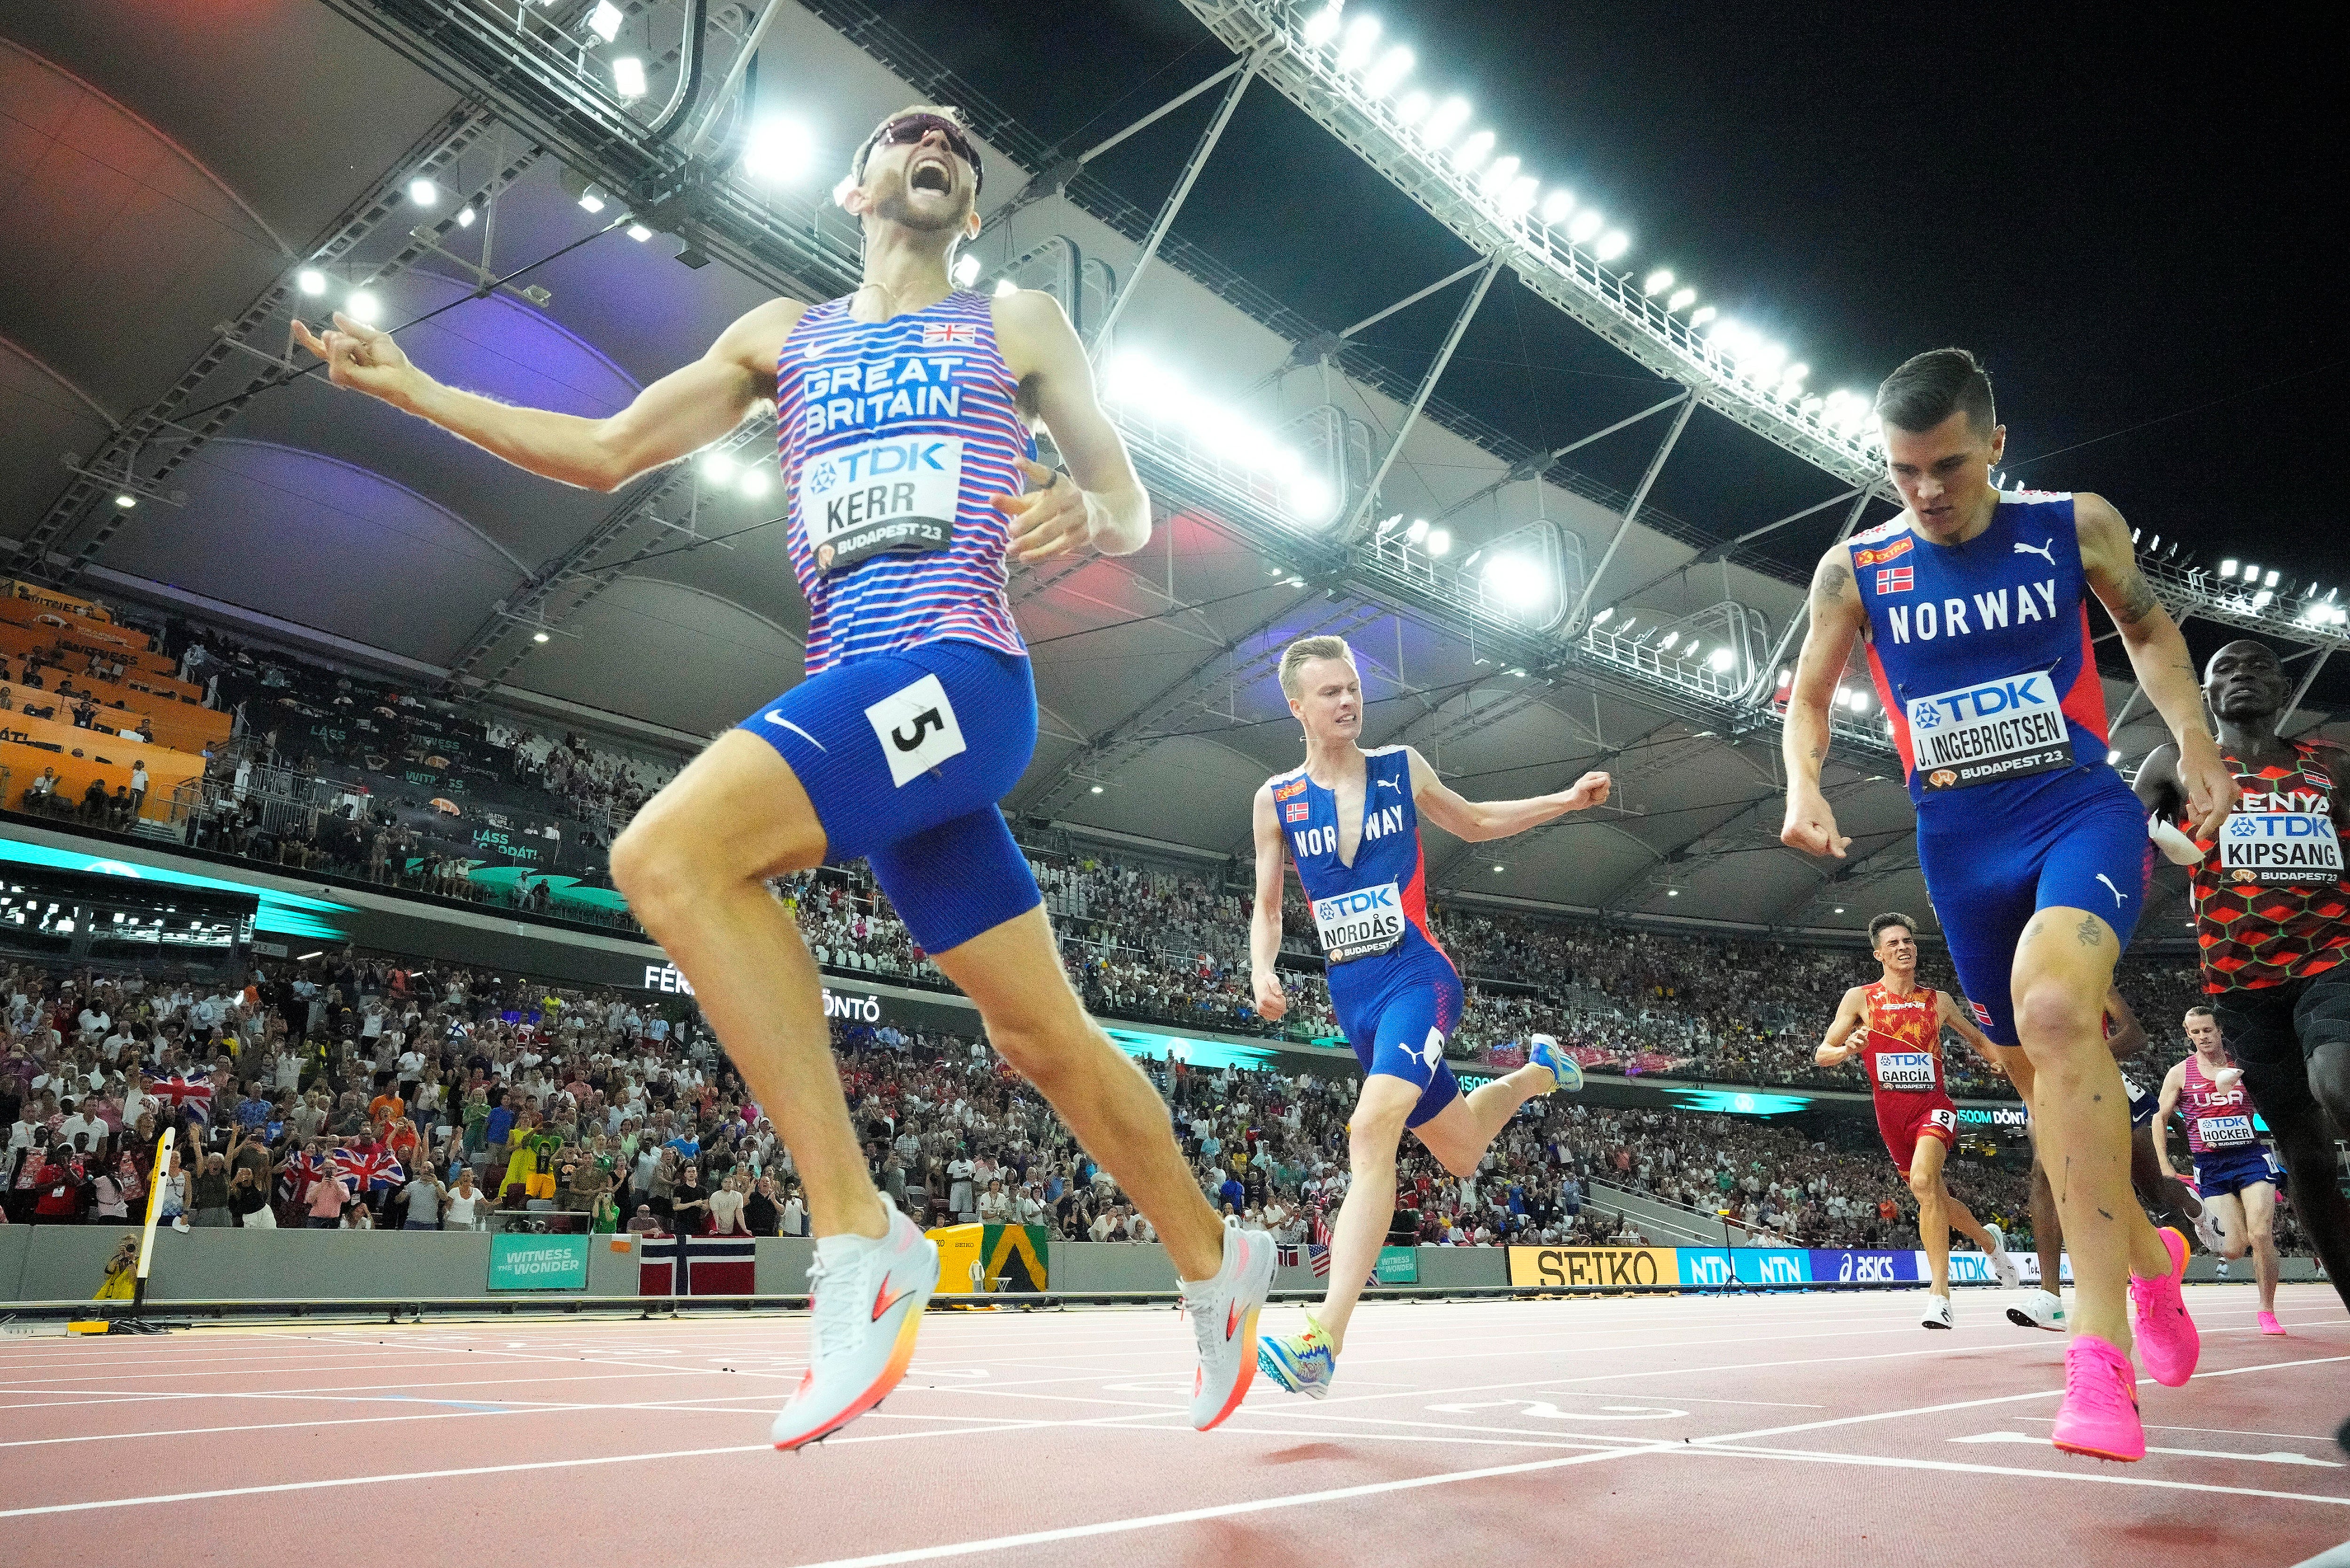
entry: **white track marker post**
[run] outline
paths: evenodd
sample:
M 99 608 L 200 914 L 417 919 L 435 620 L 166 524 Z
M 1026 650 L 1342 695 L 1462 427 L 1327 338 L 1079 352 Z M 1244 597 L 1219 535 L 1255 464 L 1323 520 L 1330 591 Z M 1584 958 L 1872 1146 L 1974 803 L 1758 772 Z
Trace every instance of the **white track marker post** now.
M 150 1178 L 145 1219 L 137 1262 L 133 1304 L 135 1308 L 142 1308 L 151 1259 L 161 1189 L 169 1176 L 169 1160 L 177 1127 L 166 1127 L 159 1140 L 155 1164 Z

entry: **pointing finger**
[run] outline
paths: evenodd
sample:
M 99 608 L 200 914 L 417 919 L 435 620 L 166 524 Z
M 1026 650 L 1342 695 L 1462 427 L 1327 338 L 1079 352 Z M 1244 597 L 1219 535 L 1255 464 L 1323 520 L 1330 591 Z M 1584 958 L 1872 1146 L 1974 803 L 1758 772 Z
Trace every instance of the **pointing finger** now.
M 1030 479 L 1042 485 L 1050 485 L 1057 477 L 1056 472 L 1024 455 L 1016 460 L 1021 471 Z

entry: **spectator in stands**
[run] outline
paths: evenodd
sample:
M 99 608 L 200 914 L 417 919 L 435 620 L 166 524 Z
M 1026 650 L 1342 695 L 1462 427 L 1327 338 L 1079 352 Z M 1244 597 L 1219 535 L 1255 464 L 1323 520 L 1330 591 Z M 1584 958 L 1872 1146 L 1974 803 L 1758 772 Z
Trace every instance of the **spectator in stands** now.
M 486 1195 L 474 1187 L 473 1170 L 468 1163 L 457 1168 L 454 1186 L 444 1188 L 444 1208 L 441 1228 L 446 1230 L 483 1230 L 487 1208 Z
M 130 775 L 128 791 L 130 802 L 130 814 L 135 816 L 143 814 L 143 802 L 150 787 L 150 777 L 145 759 L 134 760 Z M 141 740 L 151 738 L 142 732 Z
M 230 1185 L 226 1158 L 220 1152 L 203 1155 L 202 1165 L 192 1180 L 192 1207 L 189 1220 L 196 1228 L 231 1228 L 234 1222 L 229 1203 Z
M 426 1231 L 442 1229 L 442 1206 L 451 1194 L 430 1166 L 415 1170 L 398 1195 L 404 1215 L 401 1229 L 411 1231 Z
M 686 1163 L 677 1176 L 670 1199 L 671 1228 L 680 1236 L 691 1236 L 704 1233 L 711 1216 L 710 1190 L 702 1182 L 699 1166 Z

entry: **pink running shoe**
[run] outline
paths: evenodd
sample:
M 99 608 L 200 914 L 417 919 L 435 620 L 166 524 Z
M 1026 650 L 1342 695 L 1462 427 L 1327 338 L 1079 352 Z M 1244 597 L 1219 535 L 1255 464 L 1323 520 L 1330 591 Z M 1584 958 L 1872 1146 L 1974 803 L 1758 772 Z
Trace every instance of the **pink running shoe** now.
M 2066 1352 L 2066 1386 L 2050 1438 L 2058 1450 L 2121 1462 L 2134 1462 L 2145 1457 L 2146 1446 L 2138 1411 L 2135 1375 L 2129 1359 L 2106 1339 L 2082 1333 L 2072 1339 Z
M 2273 1313 L 2269 1311 L 2261 1311 L 2257 1316 L 2259 1329 L 2262 1334 L 2269 1335 L 2284 1335 L 2286 1332 Z
M 2176 1229 L 2167 1227 L 2158 1231 L 2172 1262 L 2168 1273 L 2149 1281 L 2131 1272 L 2128 1287 L 2137 1353 L 2147 1371 L 2165 1386 L 2180 1387 L 2191 1377 L 2199 1357 L 2199 1334 L 2183 1302 L 2180 1287 L 2187 1254 L 2186 1240 Z

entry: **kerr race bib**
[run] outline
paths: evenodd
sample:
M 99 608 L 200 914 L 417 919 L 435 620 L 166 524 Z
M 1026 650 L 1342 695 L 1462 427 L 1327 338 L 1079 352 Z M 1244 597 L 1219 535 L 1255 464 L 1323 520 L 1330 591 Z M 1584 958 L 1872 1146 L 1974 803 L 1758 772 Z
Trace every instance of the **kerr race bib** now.
M 2344 862 L 2337 827 L 2328 815 L 2319 812 L 2241 811 L 2230 815 L 2219 836 L 2221 869 L 2251 872 L 2260 880 L 2336 880 L 2343 875 Z
M 1879 1052 L 1875 1057 L 1878 1087 L 1888 1091 L 1928 1092 L 1934 1088 L 1934 1060 L 1930 1054 L 1923 1052 Z
M 2197 1130 L 2200 1140 L 2207 1148 L 2220 1149 L 2251 1143 L 2254 1135 L 2251 1118 L 2247 1114 L 2199 1117 Z
M 1328 963 L 1336 964 L 1386 952 L 1400 943 L 1406 925 L 1398 883 L 1391 882 L 1336 895 L 1315 901 L 1313 906 L 1318 936 Z
M 829 576 L 853 568 L 878 553 L 943 550 L 951 541 L 960 496 L 962 438 L 922 435 L 871 441 L 833 450 L 806 461 L 799 478 L 798 505 L 804 530 L 820 572 Z
M 1918 775 L 1928 791 L 1940 791 L 2063 769 L 2073 763 L 2067 724 L 2047 671 L 2036 671 L 1909 701 L 1906 709 Z

